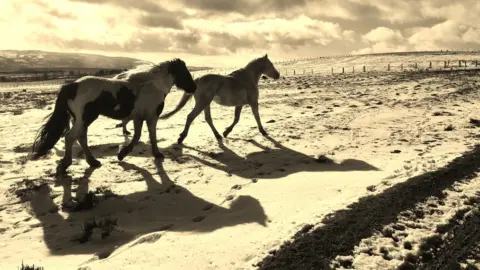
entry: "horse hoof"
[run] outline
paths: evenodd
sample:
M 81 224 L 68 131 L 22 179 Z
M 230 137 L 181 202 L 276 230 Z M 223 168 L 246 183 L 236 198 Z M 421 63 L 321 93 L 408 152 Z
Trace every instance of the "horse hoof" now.
M 122 161 L 125 157 L 127 155 L 127 151 L 125 151 L 125 147 L 124 149 L 120 150 L 117 156 L 117 159 L 120 161 Z
M 71 200 L 66 201 L 62 203 L 62 210 L 66 212 L 75 212 L 78 208 L 79 204 L 70 199 Z
M 122 134 L 126 135 L 130 135 L 132 133 L 126 130 L 122 132 L 124 133 Z
M 72 160 L 70 159 L 62 159 L 57 166 L 56 173 L 56 175 L 61 175 L 66 174 L 66 171 L 68 167 L 72 164 Z
M 184 137 L 182 136 L 180 136 L 177 141 L 178 144 L 182 144 L 184 140 Z
M 67 168 L 65 168 L 60 164 L 59 164 L 56 169 L 55 177 L 58 178 L 62 177 L 67 174 L 66 169 Z
M 97 168 L 101 166 L 102 165 L 101 162 L 95 159 L 91 161 L 87 161 L 90 167 L 95 168 Z
M 226 130 L 223 132 L 223 135 L 226 139 L 228 135 L 229 135 L 230 131 Z
M 268 136 L 268 133 L 264 130 L 262 131 L 260 131 L 263 136 Z

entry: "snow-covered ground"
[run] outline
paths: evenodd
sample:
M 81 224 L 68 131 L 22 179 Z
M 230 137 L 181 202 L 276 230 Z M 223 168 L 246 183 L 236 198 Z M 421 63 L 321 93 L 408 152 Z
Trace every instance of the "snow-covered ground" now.
M 115 120 L 100 117 L 89 129 L 89 144 L 103 165 L 95 170 L 89 169 L 79 146 L 75 146 L 74 163 L 69 169 L 72 184 L 55 185 L 54 175 L 56 163 L 63 155 L 63 138 L 46 159 L 30 161 L 28 155 L 36 131 L 52 108 L 56 92 L 1 92 L 0 135 L 0 260 L 3 269 L 17 269 L 22 262 L 54 269 L 254 269 L 259 262 L 263 269 L 311 269 L 293 266 L 312 266 L 309 252 L 315 252 L 317 266 L 363 269 L 394 269 L 399 266 L 424 269 L 447 258 L 479 267 L 479 231 L 473 222 L 477 220 L 480 201 L 479 153 L 480 127 L 474 120 L 480 118 L 480 73 L 473 70 L 438 72 L 431 71 L 328 74 L 331 66 L 314 59 L 308 63 L 291 63 L 282 69 L 323 68 L 327 72 L 294 76 L 286 76 L 277 81 L 261 81 L 260 114 L 270 139 L 259 135 L 250 107 L 244 108 L 239 122 L 227 139 L 217 142 L 202 115 L 196 119 L 182 147 L 175 144 L 194 102 L 169 119 L 159 121 L 157 132 L 160 146 L 167 157 L 161 165 L 152 159 L 146 128 L 132 154 L 119 163 L 116 158 L 118 147 L 125 139 Z M 95 194 L 95 202 L 90 209 L 74 212 L 63 210 L 61 205 L 64 192 L 83 194 Z M 220 132 L 233 121 L 233 109 L 212 104 L 213 122 Z M 116 221 L 109 227 L 96 228 L 89 239 L 78 240 L 93 217 L 97 222 Z M 165 112 L 173 109 L 181 95 L 181 91 L 173 91 L 167 98 Z M 303 228 L 305 233 L 289 244 L 277 249 Z M 384 66 L 393 61 L 370 59 L 371 65 Z M 308 250 L 295 249 L 299 242 L 312 243 Z M 422 63 L 433 57 L 411 60 Z

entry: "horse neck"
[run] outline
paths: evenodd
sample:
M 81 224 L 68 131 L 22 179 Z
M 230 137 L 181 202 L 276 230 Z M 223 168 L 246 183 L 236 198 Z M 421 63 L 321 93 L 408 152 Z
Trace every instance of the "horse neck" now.
M 173 86 L 174 85 L 173 78 L 168 72 L 166 69 L 162 71 L 161 70 L 161 74 L 156 74 L 154 78 L 150 81 L 155 87 L 156 88 L 165 94 L 168 94 Z
M 248 72 L 253 79 L 256 84 L 258 84 L 259 81 L 263 71 L 263 66 L 261 62 L 257 61 L 255 62 L 249 63 L 245 68 L 246 72 L 247 70 Z
M 170 91 L 173 86 L 173 80 L 171 76 L 166 69 L 154 74 L 146 72 L 132 74 L 132 75 L 128 77 L 128 80 L 133 83 L 145 86 L 146 85 L 152 85 L 158 90 L 166 94 Z

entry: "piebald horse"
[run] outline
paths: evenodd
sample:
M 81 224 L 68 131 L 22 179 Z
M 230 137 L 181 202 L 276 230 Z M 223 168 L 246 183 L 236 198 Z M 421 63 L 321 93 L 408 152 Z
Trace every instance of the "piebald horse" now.
M 164 107 L 164 99 L 174 85 L 188 93 L 193 94 L 196 90 L 196 85 L 184 61 L 179 58 L 157 64 L 145 65 L 137 68 L 127 79 L 117 79 L 88 76 L 83 77 L 73 82 L 63 85 L 58 93 L 53 113 L 49 115 L 45 124 L 41 126 L 33 144 L 33 159 L 37 159 L 47 154 L 65 133 L 65 154 L 57 168 L 57 172 L 64 172 L 72 163 L 72 146 L 77 139 L 85 155 L 86 160 L 90 167 L 97 167 L 102 164 L 92 155 L 87 142 L 88 127 L 101 115 L 118 120 L 134 120 L 134 135 L 130 143 L 118 152 L 117 159 L 121 160 L 132 151 L 134 146 L 139 141 L 144 120 L 146 121 L 150 139 L 152 154 L 155 158 L 163 158 L 163 154 L 158 150 L 156 135 L 156 129 L 158 118 Z M 69 130 L 69 119 L 73 117 L 73 125 Z
M 200 113 L 204 110 L 205 119 L 217 139 L 221 141 L 222 137 L 218 132 L 213 124 L 210 107 L 212 101 L 223 106 L 235 106 L 234 122 L 222 132 L 225 139 L 237 123 L 238 123 L 243 106 L 248 105 L 250 106 L 260 132 L 264 136 L 268 135 L 262 125 L 259 113 L 258 99 L 259 97 L 258 83 L 260 78 L 263 74 L 276 80 L 280 78 L 280 74 L 269 59 L 267 53 L 265 56 L 252 60 L 244 67 L 236 70 L 227 75 L 208 74 L 196 79 L 197 91 L 193 94 L 195 101 L 195 105 L 192 111 L 188 114 L 183 132 L 180 135 L 177 141 L 180 145 L 187 136 L 191 124 Z M 160 119 L 165 119 L 170 117 L 183 108 L 193 95 L 185 93 L 184 93 L 176 108 L 170 112 L 160 116 Z

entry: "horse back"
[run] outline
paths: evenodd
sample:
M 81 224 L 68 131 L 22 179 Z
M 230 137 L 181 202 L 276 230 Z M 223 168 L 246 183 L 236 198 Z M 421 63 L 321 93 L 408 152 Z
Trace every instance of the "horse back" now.
M 90 76 L 85 76 L 75 82 L 78 84 L 78 91 L 76 99 L 72 102 L 70 106 L 76 114 L 80 114 L 84 122 L 90 123 L 94 121 L 98 115 L 103 115 L 107 117 L 120 120 L 129 117 L 134 109 L 137 96 L 135 89 L 126 81 Z
M 250 97 L 248 82 L 243 81 L 235 76 L 228 75 L 224 76 L 224 75 L 209 74 L 199 78 L 196 81 L 197 87 L 196 98 L 212 100 L 218 104 L 225 106 L 235 106 L 248 104 Z

